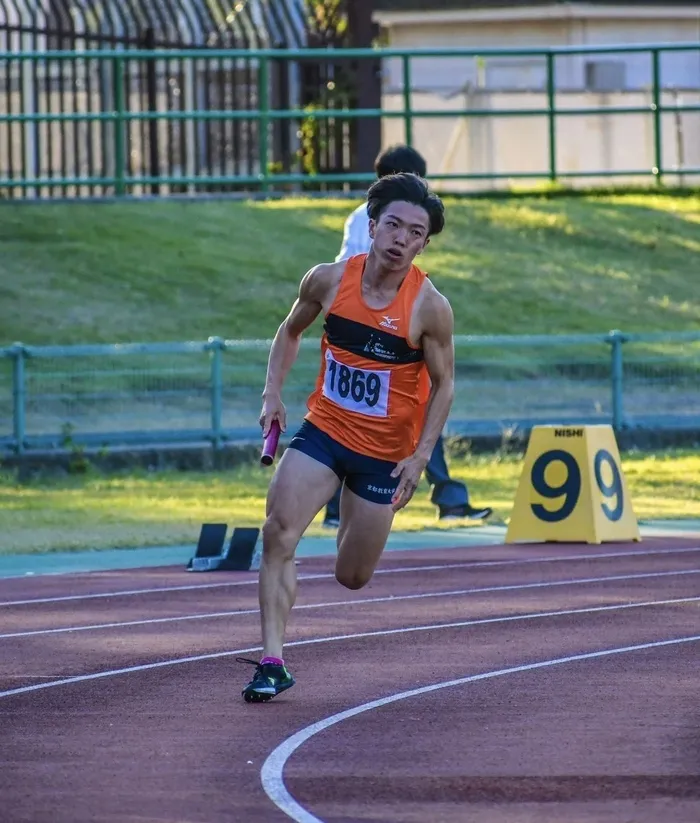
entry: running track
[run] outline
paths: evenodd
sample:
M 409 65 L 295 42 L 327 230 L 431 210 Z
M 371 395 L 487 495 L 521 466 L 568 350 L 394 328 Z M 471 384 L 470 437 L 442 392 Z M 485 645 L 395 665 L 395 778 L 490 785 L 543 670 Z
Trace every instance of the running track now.
M 237 654 L 256 657 L 259 634 L 254 574 L 188 574 L 179 567 L 0 580 L 0 820 L 4 823 L 145 823 L 282 823 L 291 819 L 305 823 L 622 823 L 689 823 L 700 820 L 700 547 L 698 540 L 645 540 L 640 544 L 491 546 L 387 553 L 371 585 L 356 593 L 341 588 L 332 578 L 333 557 L 301 560 L 299 599 L 290 624 L 287 660 L 299 684 L 267 705 L 246 705 L 239 695 L 253 668 L 234 662 Z

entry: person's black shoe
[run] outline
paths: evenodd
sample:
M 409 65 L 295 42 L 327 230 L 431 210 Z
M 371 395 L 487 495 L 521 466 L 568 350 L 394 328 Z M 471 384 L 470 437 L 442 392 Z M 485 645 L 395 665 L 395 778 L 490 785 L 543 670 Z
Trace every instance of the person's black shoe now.
M 295 685 L 295 680 L 289 671 L 283 666 L 271 663 L 260 664 L 256 661 L 245 658 L 235 658 L 239 661 L 247 663 L 257 667 L 253 678 L 243 690 L 242 695 L 246 702 L 265 702 Z
M 323 521 L 323 526 L 327 528 L 339 528 L 339 517 L 331 514 L 326 514 L 326 515 Z
M 492 508 L 484 506 L 477 509 L 467 504 L 465 516 L 470 519 L 479 520 L 484 520 L 491 516 L 493 512 Z
M 460 519 L 466 518 L 476 520 L 486 520 L 492 513 L 492 508 L 486 507 L 476 508 L 468 505 L 449 508 L 440 508 L 439 515 L 439 520 Z

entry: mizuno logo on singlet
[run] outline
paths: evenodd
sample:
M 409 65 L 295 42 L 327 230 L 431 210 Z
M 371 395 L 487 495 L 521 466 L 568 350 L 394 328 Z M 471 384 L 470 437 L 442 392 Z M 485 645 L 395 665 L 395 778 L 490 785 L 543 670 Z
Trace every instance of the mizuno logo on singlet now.
M 382 322 L 380 321 L 379 325 L 393 330 L 398 330 L 398 326 L 395 325 L 396 321 L 400 320 L 400 318 L 392 318 L 388 316 L 383 316 Z

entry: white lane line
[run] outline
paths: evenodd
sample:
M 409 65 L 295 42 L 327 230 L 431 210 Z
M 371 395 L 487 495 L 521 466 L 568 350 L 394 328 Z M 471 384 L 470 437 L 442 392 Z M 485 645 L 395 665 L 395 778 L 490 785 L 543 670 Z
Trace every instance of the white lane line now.
M 26 680 L 27 678 L 36 679 L 51 679 L 62 676 L 57 674 L 45 675 L 40 675 L 36 674 L 26 673 L 27 674 L 11 675 L 5 675 L 7 674 L 0 675 L 0 679 L 13 680 L 11 679 Z
M 615 582 L 654 578 L 700 574 L 700 569 L 585 578 L 474 588 L 436 592 L 428 592 L 403 595 L 391 595 L 379 597 L 332 601 L 294 606 L 294 611 L 343 606 L 347 606 L 446 597 L 461 596 L 473 594 L 573 586 L 596 583 Z M 159 618 L 76 626 L 0 634 L 0 640 L 5 639 L 127 627 L 172 623 L 187 621 L 259 614 L 258 608 L 211 613 L 205 613 Z
M 494 567 L 556 562 L 593 561 L 600 559 L 653 556 L 662 556 L 693 553 L 700 552 L 700 546 L 687 548 L 644 551 L 613 552 L 596 554 L 585 554 L 488 561 L 474 561 L 381 569 L 375 570 L 375 575 L 394 574 L 472 568 Z M 199 590 L 257 585 L 257 576 L 252 579 L 205 584 L 125 590 L 108 592 L 6 601 L 0 601 L 0 607 L 32 605 L 140 595 L 155 594 L 169 592 Z M 298 576 L 298 581 L 311 580 L 334 579 L 334 573 L 318 573 Z
M 285 648 L 306 646 L 351 640 L 364 639 L 445 629 L 455 629 L 481 625 L 516 622 L 555 617 L 618 611 L 653 606 L 675 605 L 694 602 L 699 598 L 682 598 L 669 600 L 651 601 L 522 614 L 455 622 L 389 629 L 292 641 L 285 644 Z M 54 687 L 96 680 L 115 676 L 153 670 L 165 667 L 212 660 L 262 651 L 262 646 L 251 647 L 179 658 L 65 678 L 43 684 L 36 684 L 0 692 L 0 698 L 12 696 Z
M 263 789 L 275 805 L 286 815 L 297 823 L 325 823 L 322 819 L 313 815 L 294 799 L 284 784 L 283 773 L 286 763 L 298 748 L 312 737 L 337 724 L 363 713 L 374 710 L 399 701 L 430 693 L 439 690 L 509 675 L 577 662 L 634 652 L 700 641 L 700 635 L 695 635 L 574 655 L 526 664 L 464 677 L 398 693 L 366 703 L 328 717 L 304 728 L 288 738 L 271 752 L 261 768 L 261 778 Z

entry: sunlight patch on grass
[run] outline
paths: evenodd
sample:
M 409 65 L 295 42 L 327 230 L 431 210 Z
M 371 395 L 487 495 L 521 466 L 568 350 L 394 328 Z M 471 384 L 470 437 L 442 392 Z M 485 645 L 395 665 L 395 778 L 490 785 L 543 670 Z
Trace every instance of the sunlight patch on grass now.
M 493 224 L 512 230 L 521 228 L 534 229 L 558 230 L 568 234 L 573 234 L 575 229 L 570 219 L 566 214 L 559 212 L 553 212 L 544 208 L 538 208 L 527 205 L 522 205 L 517 201 L 510 203 L 500 203 L 492 204 L 488 210 L 488 217 Z
M 193 472 L 131 473 L 109 477 L 93 474 L 19 484 L 6 474 L 0 478 L 0 553 L 152 546 L 195 542 L 202 522 L 224 522 L 241 526 L 259 526 L 263 522 L 269 473 L 256 466 L 246 466 L 227 472 Z M 700 518 L 700 454 L 678 451 L 646 455 L 632 453 L 623 455 L 623 466 L 638 519 L 669 519 Z M 522 467 L 521 458 L 486 456 L 451 459 L 452 476 L 467 483 L 473 505 L 489 505 L 495 510 L 491 523 L 504 523 L 509 518 Z M 461 521 L 438 522 L 427 483 L 423 480 L 409 506 L 397 515 L 394 528 L 397 532 L 438 528 L 452 529 L 465 526 Z M 313 535 L 333 533 L 323 529 L 321 512 L 307 533 Z
M 271 337 L 287 311 L 304 273 L 318 262 L 333 260 L 339 249 L 343 221 L 360 200 L 295 198 L 266 201 L 229 201 L 81 204 L 58 204 L 0 209 L 0 250 L 6 270 L 0 302 L 1 343 L 55 344 L 202 339 L 209 337 Z M 445 198 L 447 229 L 432 241 L 420 261 L 453 304 L 457 333 L 549 333 L 695 329 L 700 312 L 700 292 L 690 289 L 689 273 L 696 270 L 700 197 L 642 195 L 545 198 L 534 196 L 512 201 Z
M 333 231 L 337 233 L 339 237 L 342 237 L 345 219 L 347 215 L 345 213 L 337 215 L 325 214 L 317 216 L 314 221 L 316 225 L 324 229 Z

